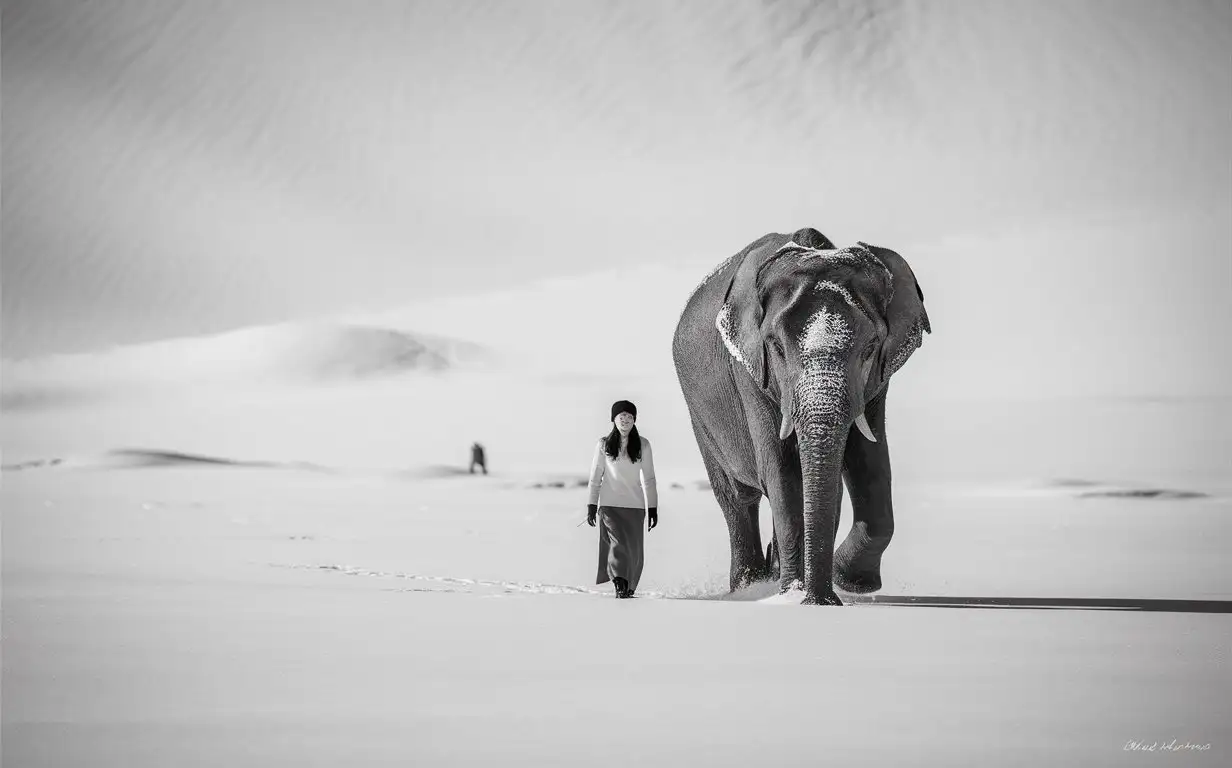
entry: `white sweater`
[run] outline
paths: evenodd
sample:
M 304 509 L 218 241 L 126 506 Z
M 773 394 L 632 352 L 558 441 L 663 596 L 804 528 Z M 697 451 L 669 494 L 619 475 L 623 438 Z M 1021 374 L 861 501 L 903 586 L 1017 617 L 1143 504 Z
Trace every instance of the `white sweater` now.
M 605 453 L 606 436 L 599 440 L 596 446 L 588 485 L 589 499 L 588 504 L 599 504 L 601 496 L 603 506 L 639 508 L 657 507 L 657 490 L 651 444 L 645 437 L 641 437 L 641 455 L 638 463 L 633 463 L 624 450 L 615 460 Z

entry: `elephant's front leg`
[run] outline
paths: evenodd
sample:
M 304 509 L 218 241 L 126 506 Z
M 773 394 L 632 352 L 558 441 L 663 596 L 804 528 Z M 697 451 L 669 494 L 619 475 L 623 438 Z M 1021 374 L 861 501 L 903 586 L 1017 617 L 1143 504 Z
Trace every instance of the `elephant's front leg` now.
M 794 437 L 763 458 L 762 473 L 766 480 L 766 493 L 771 506 L 774 529 L 773 542 L 773 552 L 777 559 L 778 577 L 782 591 L 803 586 L 803 479 Z
M 844 456 L 844 477 L 852 499 L 853 521 L 850 532 L 835 554 L 834 567 L 834 582 L 840 589 L 854 593 L 870 593 L 881 589 L 881 559 L 892 538 L 894 527 L 891 487 L 891 473 L 885 422 L 886 389 L 867 405 L 864 412 L 877 442 L 870 442 L 854 427 L 850 430 Z

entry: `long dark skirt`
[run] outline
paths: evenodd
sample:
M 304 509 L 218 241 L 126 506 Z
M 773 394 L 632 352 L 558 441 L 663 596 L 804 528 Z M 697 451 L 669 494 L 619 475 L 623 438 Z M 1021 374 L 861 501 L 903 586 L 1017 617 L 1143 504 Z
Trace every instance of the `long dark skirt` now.
M 616 577 L 624 577 L 628 582 L 630 589 L 637 589 L 644 563 L 645 509 L 636 508 L 600 506 L 598 510 L 599 544 L 598 567 L 596 584 L 602 584 Z

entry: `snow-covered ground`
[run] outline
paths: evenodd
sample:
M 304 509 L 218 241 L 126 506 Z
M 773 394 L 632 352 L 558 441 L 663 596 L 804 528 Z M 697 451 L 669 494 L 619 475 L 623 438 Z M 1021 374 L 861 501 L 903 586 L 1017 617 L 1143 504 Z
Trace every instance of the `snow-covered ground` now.
M 597 533 L 583 524 L 585 454 L 571 434 L 567 451 L 537 432 L 538 459 L 517 464 L 518 445 L 498 435 L 487 438 L 494 474 L 472 477 L 463 470 L 470 429 L 445 442 L 449 401 L 417 400 L 414 425 L 387 400 L 396 388 L 389 382 L 230 399 L 201 400 L 199 413 L 149 398 L 147 419 L 125 403 L 6 413 L 3 511 L 5 765 L 741 765 L 758 759 L 805 765 L 850 760 L 859 764 L 1118 765 L 1149 759 L 1125 749 L 1130 742 L 1211 745 L 1206 751 L 1167 752 L 1168 764 L 1226 764 L 1230 721 L 1229 614 L 1080 610 L 1004 610 L 857 605 L 833 610 L 797 606 L 764 588 L 728 597 L 726 531 L 701 473 L 682 460 L 660 468 L 662 525 L 651 534 L 641 599 L 619 603 L 593 582 Z M 895 434 L 897 534 L 885 561 L 885 595 L 1232 600 L 1232 491 L 1209 431 L 1184 425 L 1227 426 L 1226 402 L 987 404 L 960 425 L 904 408 Z M 458 391 L 492 374 L 452 371 L 433 383 L 416 372 L 397 380 L 411 393 Z M 647 410 L 644 427 L 669 456 L 689 451 Z M 431 437 L 435 461 L 416 454 L 404 431 Z M 28 464 L 40 435 L 56 463 Z M 334 454 L 321 448 L 315 429 L 337 435 Z M 989 450 L 1010 452 L 983 465 L 971 461 Z M 312 428 L 290 429 L 295 410 Z M 583 418 L 587 436 L 603 425 Z
M 4 745 L 6 765 L 188 766 L 193 765 L 743 765 L 760 758 L 807 766 L 838 759 L 878 765 L 1119 765 L 1137 759 L 1131 743 L 1210 747 L 1167 753 L 1168 762 L 1222 765 L 1229 755 L 1229 614 L 1106 610 L 1109 600 L 1232 600 L 1232 477 L 1232 403 L 1225 398 L 927 397 L 919 386 L 941 386 L 964 359 L 951 343 L 930 339 L 896 378 L 887 421 L 896 482 L 896 538 L 885 560 L 885 595 L 1083 600 L 1084 610 L 927 608 L 860 604 L 840 609 L 802 607 L 770 586 L 726 595 L 728 544 L 662 343 L 622 350 L 589 346 L 589 330 L 491 306 L 493 324 L 465 302 L 428 304 L 381 319 L 332 319 L 5 364 L 3 433 Z M 618 602 L 594 583 L 597 533 L 582 523 L 590 442 L 607 428 L 607 404 L 624 396 L 639 403 L 640 427 L 656 444 L 662 523 L 650 536 L 641 599 Z M 663 314 L 647 316 L 647 336 L 670 326 L 682 279 L 656 283 Z M 492 475 L 467 475 L 468 446 L 477 439 L 487 446 Z M 578 311 L 569 284 L 524 303 Z

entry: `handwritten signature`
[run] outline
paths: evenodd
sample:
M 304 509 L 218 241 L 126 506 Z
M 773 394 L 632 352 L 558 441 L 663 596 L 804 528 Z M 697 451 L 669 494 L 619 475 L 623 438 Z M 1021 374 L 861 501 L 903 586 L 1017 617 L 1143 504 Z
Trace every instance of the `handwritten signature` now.
M 1211 743 L 1194 743 L 1187 741 L 1181 742 L 1175 738 L 1168 742 L 1149 742 L 1133 740 L 1127 741 L 1123 747 L 1123 751 L 1152 752 L 1172 752 L 1195 751 L 1202 752 L 1210 750 Z

